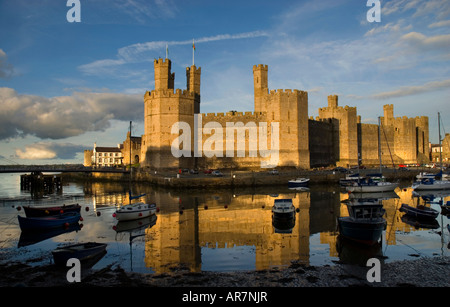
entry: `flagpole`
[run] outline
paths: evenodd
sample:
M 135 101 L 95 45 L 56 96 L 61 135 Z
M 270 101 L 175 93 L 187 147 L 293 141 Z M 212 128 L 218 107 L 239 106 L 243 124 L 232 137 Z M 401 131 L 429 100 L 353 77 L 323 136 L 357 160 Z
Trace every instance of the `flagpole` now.
M 194 60 L 195 48 L 194 38 L 193 41 L 193 48 L 192 63 L 193 67 L 195 65 L 194 62 L 195 64 Z
M 168 44 L 166 44 L 166 59 L 168 59 Z

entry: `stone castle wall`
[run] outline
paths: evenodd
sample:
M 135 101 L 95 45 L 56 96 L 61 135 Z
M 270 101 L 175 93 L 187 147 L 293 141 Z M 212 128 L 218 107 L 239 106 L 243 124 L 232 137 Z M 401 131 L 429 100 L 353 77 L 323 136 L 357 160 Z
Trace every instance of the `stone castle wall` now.
M 378 125 L 361 123 L 356 107 L 338 106 L 338 96 L 332 94 L 328 98 L 328 107 L 319 108 L 319 115 L 316 120 L 308 119 L 308 92 L 288 89 L 269 90 L 268 81 L 268 65 L 253 65 L 254 91 L 254 112 L 200 113 L 200 84 L 201 68 L 191 66 L 186 69 L 186 90 L 174 89 L 175 74 L 171 72 L 171 63 L 169 59 L 159 59 L 154 61 L 155 89 L 145 93 L 144 99 L 145 113 L 145 132 L 142 139 L 140 162 L 142 166 L 158 169 L 201 168 L 240 168 L 259 169 L 274 156 L 268 157 L 268 150 L 263 155 L 263 149 L 275 149 L 272 141 L 277 140 L 278 146 L 275 167 L 291 167 L 308 169 L 312 167 L 334 165 L 347 167 L 362 164 L 374 165 L 379 163 L 378 152 Z M 427 159 L 429 137 L 427 117 L 408 118 L 404 117 L 394 118 L 393 105 L 385 105 L 382 120 L 382 137 L 380 141 L 383 164 L 400 163 L 416 163 Z M 184 153 L 181 157 L 174 156 L 172 149 L 178 140 L 178 149 Z M 230 125 L 236 129 L 231 132 L 226 127 Z

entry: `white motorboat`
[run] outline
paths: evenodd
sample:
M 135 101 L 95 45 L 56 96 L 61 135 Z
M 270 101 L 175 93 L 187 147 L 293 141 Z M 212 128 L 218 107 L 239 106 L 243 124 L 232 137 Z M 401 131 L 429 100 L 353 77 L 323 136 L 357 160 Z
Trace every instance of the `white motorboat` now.
M 272 208 L 272 212 L 276 218 L 283 219 L 290 219 L 295 217 L 295 208 L 293 204 L 292 199 L 275 199 L 274 204 Z
M 436 174 L 427 172 L 420 172 L 416 177 L 416 179 L 420 180 L 425 179 L 430 179 L 428 178 L 434 179 L 436 176 Z
M 366 181 L 354 183 L 352 186 L 347 186 L 346 189 L 348 192 L 355 193 L 365 193 L 370 192 L 368 193 L 379 192 L 391 192 L 395 190 L 398 186 L 398 183 L 384 182 L 377 182 L 369 180 L 366 180 Z
M 450 181 L 444 180 L 435 180 L 432 178 L 427 178 L 421 180 L 414 183 L 413 182 L 412 189 L 415 190 L 443 190 L 450 189 Z
M 157 209 L 155 204 L 149 204 L 141 202 L 125 205 L 116 210 L 113 215 L 117 220 L 122 221 L 134 220 L 144 218 L 156 214 Z
M 308 184 L 310 180 L 309 178 L 295 178 L 297 179 L 289 180 L 288 183 L 288 187 L 304 187 L 308 186 Z

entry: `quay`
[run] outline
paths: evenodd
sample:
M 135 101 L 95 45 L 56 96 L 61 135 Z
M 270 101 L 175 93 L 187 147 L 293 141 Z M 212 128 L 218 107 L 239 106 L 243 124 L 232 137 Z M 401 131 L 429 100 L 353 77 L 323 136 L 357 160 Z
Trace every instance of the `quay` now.
M 305 177 L 310 178 L 310 184 L 339 184 L 339 180 L 347 175 L 331 169 L 311 170 L 301 170 L 291 169 L 279 170 L 278 174 L 274 175 L 269 172 L 271 170 L 259 171 L 251 171 L 221 170 L 223 176 L 218 177 L 211 174 L 206 174 L 201 171 L 197 174 L 190 174 L 189 172 L 163 171 L 158 171 L 142 169 L 132 169 L 131 176 L 131 181 L 135 183 L 145 183 L 161 187 L 172 189 L 199 189 L 222 188 L 249 187 L 277 186 L 287 185 L 289 180 L 299 177 Z M 129 173 L 114 173 L 66 173 L 62 176 L 68 180 L 81 181 L 105 181 L 130 182 L 130 177 Z M 383 170 L 383 174 L 388 181 L 413 181 L 420 172 L 426 170 L 433 173 L 433 170 L 422 168 L 417 168 L 406 170 L 402 170 L 387 168 Z M 379 173 L 379 169 L 373 168 L 374 169 L 353 170 L 353 173 L 359 173 L 362 175 L 372 173 Z

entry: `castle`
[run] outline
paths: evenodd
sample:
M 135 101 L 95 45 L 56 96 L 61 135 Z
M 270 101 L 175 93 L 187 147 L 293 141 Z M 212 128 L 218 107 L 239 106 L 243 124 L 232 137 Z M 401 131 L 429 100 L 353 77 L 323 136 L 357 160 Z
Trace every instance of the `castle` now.
M 144 94 L 144 131 L 139 144 L 133 145 L 133 155 L 135 161 L 139 161 L 141 167 L 153 169 L 255 169 L 281 167 L 289 167 L 305 169 L 334 165 L 348 167 L 359 165 L 379 165 L 379 151 L 381 151 L 382 163 L 386 165 L 425 163 L 429 161 L 429 138 L 428 117 L 394 117 L 393 105 L 385 105 L 381 125 L 361 123 L 361 117 L 357 115 L 356 107 L 338 106 L 338 98 L 335 94 L 328 97 L 328 106 L 319 109 L 319 116 L 315 119 L 308 117 L 308 95 L 306 91 L 285 89 L 270 90 L 268 86 L 268 65 L 253 65 L 254 93 L 254 112 L 200 113 L 201 97 L 200 89 L 201 69 L 194 65 L 186 68 L 186 90 L 174 89 L 175 74 L 171 72 L 171 60 L 158 58 L 154 60 L 155 89 Z M 123 157 L 129 156 L 128 147 L 125 140 L 123 148 Z M 140 138 L 135 138 L 133 142 L 138 142 Z

